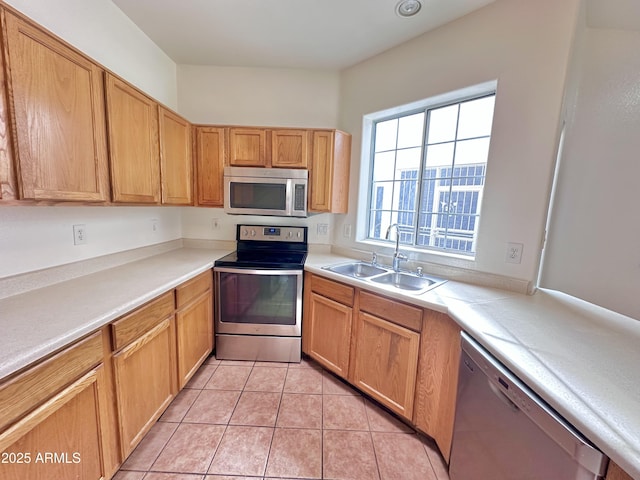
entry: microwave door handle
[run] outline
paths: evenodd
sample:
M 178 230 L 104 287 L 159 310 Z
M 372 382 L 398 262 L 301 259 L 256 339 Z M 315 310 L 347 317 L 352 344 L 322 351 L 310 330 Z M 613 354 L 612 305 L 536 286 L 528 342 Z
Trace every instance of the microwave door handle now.
M 286 179 L 285 202 L 285 215 L 290 216 L 294 213 L 293 210 L 293 202 L 294 194 L 293 190 L 294 188 L 294 184 L 292 179 Z

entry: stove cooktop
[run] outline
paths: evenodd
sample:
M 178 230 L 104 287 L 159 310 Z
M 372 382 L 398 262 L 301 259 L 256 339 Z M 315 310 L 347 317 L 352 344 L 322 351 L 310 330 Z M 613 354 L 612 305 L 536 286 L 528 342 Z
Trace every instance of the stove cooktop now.
M 252 268 L 271 269 L 302 269 L 307 256 L 307 252 L 274 251 L 240 252 L 236 251 L 221 258 L 215 261 L 214 267 Z
M 307 227 L 268 226 L 254 225 L 237 225 L 237 251 L 215 261 L 214 267 L 220 267 L 254 269 L 303 269 L 307 254 Z

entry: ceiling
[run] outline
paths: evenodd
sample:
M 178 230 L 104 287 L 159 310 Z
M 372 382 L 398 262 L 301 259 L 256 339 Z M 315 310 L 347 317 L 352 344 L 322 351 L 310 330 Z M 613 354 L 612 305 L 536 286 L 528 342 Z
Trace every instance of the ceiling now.
M 403 18 L 395 14 L 396 0 L 182 0 L 112 0 L 116 5 L 171 58 L 178 64 L 254 67 L 303 68 L 339 70 L 357 63 L 493 2 L 495 0 L 422 0 L 422 9 L 415 17 Z

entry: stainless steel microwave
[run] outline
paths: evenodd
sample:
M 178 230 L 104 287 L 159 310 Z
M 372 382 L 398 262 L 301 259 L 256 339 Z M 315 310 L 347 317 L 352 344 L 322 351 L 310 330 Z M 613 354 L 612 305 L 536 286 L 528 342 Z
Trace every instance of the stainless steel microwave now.
M 308 170 L 297 169 L 263 168 L 240 167 L 224 167 L 224 209 L 227 214 L 265 215 L 293 217 L 307 217 L 307 202 Z

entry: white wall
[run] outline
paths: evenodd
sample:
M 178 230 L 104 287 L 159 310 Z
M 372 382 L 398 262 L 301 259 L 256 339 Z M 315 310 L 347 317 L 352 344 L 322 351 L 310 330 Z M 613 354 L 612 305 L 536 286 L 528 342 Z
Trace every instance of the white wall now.
M 236 224 L 283 225 L 308 226 L 308 242 L 317 245 L 330 245 L 333 234 L 333 214 L 316 214 L 304 219 L 239 215 L 226 215 L 222 209 L 212 208 L 193 208 L 185 207 L 182 211 L 182 232 L 183 238 L 194 239 L 236 241 Z M 327 234 L 318 232 L 319 225 L 326 225 Z M 217 219 L 218 228 L 214 228 L 213 219 Z
M 330 128 L 337 126 L 339 102 L 339 72 L 319 70 L 224 67 L 181 65 L 178 68 L 178 99 L 179 111 L 194 123 L 269 126 L 282 126 Z
M 356 208 L 366 199 L 359 197 L 362 116 L 367 114 L 491 80 L 498 80 L 495 114 L 476 256 L 475 261 L 447 259 L 433 255 L 417 255 L 419 259 L 532 281 L 536 276 L 558 135 L 560 114 L 567 65 L 579 0 L 555 1 L 499 0 L 490 5 L 342 72 L 340 126 L 353 134 L 353 141 L 349 215 L 336 219 L 335 232 L 342 232 L 342 223 L 356 224 Z M 506 242 L 524 243 L 524 251 L 521 265 L 505 264 Z M 355 247 L 357 243 L 338 234 L 335 239 L 340 246 Z
M 35 270 L 41 269 L 181 238 L 180 208 L 170 207 L 98 207 L 72 206 L 14 207 L 0 207 L 0 278 Z M 76 223 L 86 225 L 87 244 L 82 245 L 73 245 L 73 227 Z M 153 232 L 152 219 L 157 220 L 157 230 Z
M 194 123 L 319 128 L 336 128 L 339 108 L 339 73 L 335 71 L 291 69 L 249 68 L 179 65 L 178 70 L 178 93 L 179 111 Z M 329 244 L 333 235 L 333 215 L 315 215 L 299 220 L 290 219 L 226 215 L 221 208 L 184 208 L 182 218 L 182 230 L 185 238 L 224 240 L 235 240 L 235 224 L 242 223 L 305 225 L 309 227 L 309 242 L 316 244 Z M 318 235 L 318 224 L 328 224 L 328 235 Z M 219 218 L 219 227 L 215 231 L 212 227 L 212 218 Z
M 541 281 L 542 286 L 563 291 L 640 320 L 640 304 L 638 300 L 640 289 L 640 221 L 638 193 L 640 174 L 640 162 L 637 155 L 640 150 L 640 32 L 588 28 L 578 53 L 582 61 L 577 64 L 578 88 L 568 116 L 564 146 L 558 174 L 558 183 Z
M 77 48 L 96 61 L 141 89 L 157 100 L 173 109 L 177 108 L 176 64 L 161 50 L 110 0 L 7 0 L 7 3 Z
M 0 207 L 0 278 L 28 271 L 45 268 L 125 250 L 181 238 L 180 210 L 171 208 L 138 207 Z M 8 0 L 11 5 L 102 64 L 171 108 L 177 107 L 176 65 L 154 44 L 109 0 Z M 88 245 L 73 246 L 72 224 L 87 224 Z M 151 218 L 157 218 L 159 229 L 154 235 L 151 230 Z

